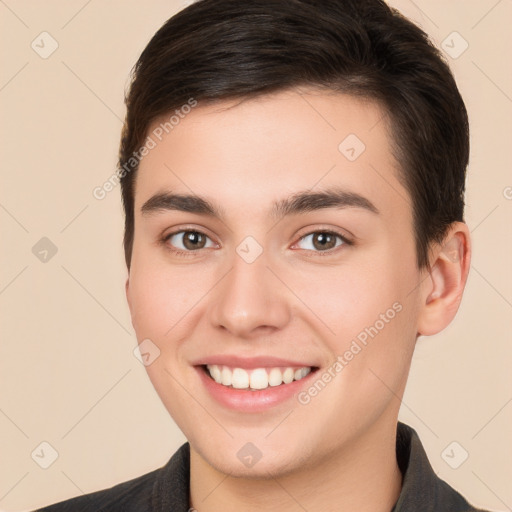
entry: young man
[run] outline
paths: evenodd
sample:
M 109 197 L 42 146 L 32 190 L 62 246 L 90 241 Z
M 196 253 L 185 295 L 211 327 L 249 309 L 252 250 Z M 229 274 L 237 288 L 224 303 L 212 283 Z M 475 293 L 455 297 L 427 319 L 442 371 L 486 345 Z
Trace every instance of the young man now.
M 469 155 L 468 116 L 449 68 L 421 30 L 380 0 L 199 0 L 173 17 L 157 32 L 138 60 L 127 100 L 127 115 L 121 143 L 119 168 L 126 219 L 124 244 L 128 272 L 126 292 L 136 336 L 147 357 L 147 372 L 161 400 L 188 440 L 164 467 L 119 485 L 42 509 L 48 512 L 65 511 L 336 511 L 381 512 L 478 510 L 433 472 L 416 432 L 397 418 L 417 337 L 438 333 L 452 321 L 459 306 L 470 266 L 470 233 L 463 219 L 465 173 Z

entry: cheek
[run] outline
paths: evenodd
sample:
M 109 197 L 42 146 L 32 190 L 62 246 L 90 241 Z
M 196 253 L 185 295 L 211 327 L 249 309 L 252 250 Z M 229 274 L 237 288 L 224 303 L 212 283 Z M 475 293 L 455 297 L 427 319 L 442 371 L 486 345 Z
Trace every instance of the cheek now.
M 377 321 L 380 315 L 386 312 L 397 300 L 401 300 L 400 283 L 389 269 L 385 273 L 376 265 L 362 265 L 357 265 L 333 267 L 318 267 L 313 273 L 297 272 L 295 276 L 291 275 L 288 282 L 293 283 L 293 288 L 304 304 L 313 314 L 311 319 L 322 331 L 328 338 L 334 338 L 338 348 L 342 348 L 346 342 L 356 336 L 360 332 Z
M 350 382 L 350 387 L 361 400 L 361 413 L 367 407 L 377 404 L 395 403 L 396 397 L 402 394 L 416 340 L 416 321 L 418 314 L 418 306 L 415 296 L 411 292 L 416 275 L 414 271 L 407 272 L 405 262 L 398 266 L 388 261 L 385 266 L 386 272 L 376 269 L 367 271 L 365 279 L 359 282 L 359 292 L 357 296 L 358 304 L 348 302 L 347 312 L 343 316 L 346 323 L 347 336 L 343 331 L 343 325 L 339 323 L 339 330 L 344 333 L 337 341 L 338 354 L 343 354 L 345 360 L 349 360 L 344 370 L 346 382 Z
M 132 317 L 138 338 L 143 337 L 154 339 L 156 343 L 170 335 L 170 331 L 184 318 L 201 296 L 202 291 L 197 281 L 192 279 L 189 272 L 185 272 L 178 269 L 171 271 L 156 264 L 149 263 L 143 266 L 132 267 L 130 278 L 130 289 Z
M 184 392 L 180 383 L 186 379 L 175 370 L 185 368 L 186 364 L 180 360 L 180 345 L 186 342 L 193 329 L 194 318 L 201 296 L 205 294 L 194 281 L 194 275 L 189 271 L 165 268 L 154 260 L 132 266 L 130 278 L 130 290 L 132 306 L 132 319 L 138 341 L 149 339 L 159 349 L 159 354 L 145 369 L 156 391 L 175 420 L 180 426 L 182 416 L 186 416 L 184 412 L 188 410 L 190 397 Z
M 379 376 L 393 389 L 401 386 L 402 378 L 407 371 L 415 340 L 418 310 L 414 293 L 410 293 L 419 277 L 414 264 L 415 252 L 397 254 L 390 250 L 380 252 L 378 257 L 361 258 L 358 263 L 337 268 L 320 267 L 314 274 L 314 279 L 301 278 L 294 281 L 307 307 L 317 315 L 311 317 L 312 325 L 316 325 L 329 348 L 333 362 L 337 356 L 343 356 L 347 363 L 343 370 L 344 378 L 338 380 L 340 386 L 344 381 L 350 381 L 350 386 L 360 391 L 360 396 L 376 397 L 380 392 L 384 398 L 388 393 Z

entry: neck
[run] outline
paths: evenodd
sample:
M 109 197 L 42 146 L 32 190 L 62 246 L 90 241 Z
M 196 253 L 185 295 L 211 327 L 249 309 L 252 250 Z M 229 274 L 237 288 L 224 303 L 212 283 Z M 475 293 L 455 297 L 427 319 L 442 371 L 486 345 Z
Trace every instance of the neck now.
M 234 478 L 219 472 L 190 447 L 190 506 L 200 512 L 212 512 L 220 510 L 224 512 L 254 512 L 264 510 L 271 512 L 295 512 L 301 510 L 312 512 L 344 511 L 349 512 L 390 512 L 398 499 L 402 483 L 402 476 L 396 460 L 396 423 L 388 422 L 385 430 L 381 425 L 375 424 L 355 441 L 339 450 L 330 452 L 319 464 L 312 467 L 304 465 L 285 475 L 260 479 Z

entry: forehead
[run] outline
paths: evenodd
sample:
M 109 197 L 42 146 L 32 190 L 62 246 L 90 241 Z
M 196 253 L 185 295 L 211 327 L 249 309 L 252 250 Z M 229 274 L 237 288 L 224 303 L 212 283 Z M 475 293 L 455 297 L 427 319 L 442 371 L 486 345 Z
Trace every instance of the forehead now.
M 398 165 L 391 152 L 388 118 L 384 110 L 377 102 L 333 92 L 288 90 L 251 99 L 227 101 L 185 109 L 170 122 L 171 114 L 163 116 L 152 123 L 147 134 L 154 147 L 142 158 L 136 178 L 135 209 L 139 212 L 141 205 L 157 192 L 191 193 L 212 198 L 220 205 L 245 206 L 245 210 L 251 210 L 250 206 L 261 208 L 299 190 L 338 187 L 370 197 L 386 209 L 392 202 L 409 197 L 397 177 Z

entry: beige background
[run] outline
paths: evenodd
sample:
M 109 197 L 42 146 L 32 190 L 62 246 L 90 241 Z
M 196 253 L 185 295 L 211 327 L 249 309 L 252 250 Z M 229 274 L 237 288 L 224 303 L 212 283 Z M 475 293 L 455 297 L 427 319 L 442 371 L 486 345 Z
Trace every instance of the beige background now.
M 0 0 L 0 37 L 3 50 L 0 95 L 2 152 L 0 301 L 2 333 L 0 365 L 0 510 L 21 511 L 114 485 L 162 466 L 185 439 L 161 404 L 133 350 L 136 344 L 124 295 L 125 270 L 122 249 L 122 212 L 118 188 L 101 201 L 94 198 L 91 190 L 102 183 L 114 172 L 129 71 L 152 34 L 185 3 L 176 1 L 137 2 L 133 0 L 28 1 Z M 456 320 L 440 335 L 419 340 L 399 418 L 417 429 L 436 472 L 476 504 L 499 510 L 512 510 L 512 443 L 511 310 L 512 306 L 511 235 L 512 186 L 510 146 L 512 99 L 512 79 L 510 66 L 512 6 L 511 0 L 403 0 L 390 2 L 419 23 L 439 45 L 456 30 L 470 46 L 457 58 L 448 57 L 469 110 L 472 132 L 472 148 L 467 197 L 467 221 L 473 233 L 474 257 L 465 296 Z M 46 440 L 59 454 L 49 469 L 42 469 L 30 455 Z M 30 46 L 46 30 L 60 46 L 45 60 Z M 31 251 L 42 236 L 50 239 L 59 251 L 44 264 Z M 466 450 L 470 457 L 457 469 L 452 469 L 440 454 L 453 440 L 460 444 L 453 453 L 456 459 Z M 447 38 L 454 51 L 461 50 L 462 39 Z

